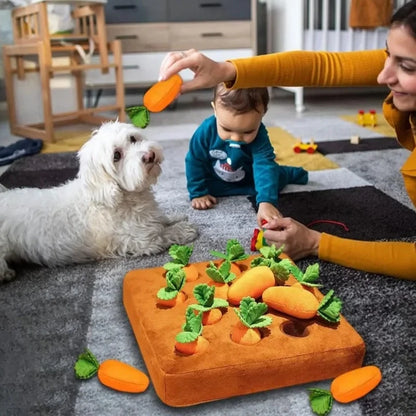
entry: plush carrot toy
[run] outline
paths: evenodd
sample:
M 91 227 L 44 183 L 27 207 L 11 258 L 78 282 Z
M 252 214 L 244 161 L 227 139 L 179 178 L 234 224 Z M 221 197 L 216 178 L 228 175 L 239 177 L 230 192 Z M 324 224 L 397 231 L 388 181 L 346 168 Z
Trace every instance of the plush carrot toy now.
M 245 253 L 244 248 L 239 242 L 238 240 L 234 239 L 227 240 L 225 254 L 218 251 L 213 250 L 209 253 L 215 257 L 219 257 L 224 261 L 228 260 L 231 264 L 231 271 L 238 276 L 240 275 L 242 271 L 236 262 L 244 260 L 248 258 L 248 254 Z
M 232 263 L 228 260 L 226 260 L 218 266 L 211 261 L 206 269 L 206 274 L 213 280 L 208 284 L 215 287 L 215 296 L 227 300 L 228 298 L 229 283 L 235 280 L 236 276 L 235 274 L 231 272 L 231 265 Z
M 236 305 L 240 304 L 241 300 L 245 297 L 249 296 L 255 299 L 259 298 L 266 289 L 275 286 L 275 278 L 273 273 L 269 267 L 265 266 L 258 266 L 245 271 L 242 275 L 231 284 L 228 290 L 228 300 L 231 304 Z
M 262 337 L 259 328 L 269 326 L 272 322 L 272 318 L 269 316 L 264 316 L 268 309 L 267 305 L 262 302 L 257 303 L 252 297 L 246 297 L 241 300 L 239 308 L 233 308 L 239 319 L 238 323 L 233 328 L 231 334 L 231 339 L 235 342 L 244 345 L 253 345 L 259 342 Z
M 190 259 L 193 252 L 193 246 L 190 246 L 173 244 L 169 249 L 169 253 L 173 260 L 167 263 L 162 266 L 167 270 L 171 270 L 179 268 L 183 269 L 185 273 L 186 281 L 189 282 L 197 280 L 199 276 L 198 269 L 194 264 L 190 263 Z
M 382 376 L 380 369 L 374 365 L 369 365 L 341 374 L 333 380 L 330 387 L 330 391 L 322 389 L 310 389 L 309 399 L 312 409 L 317 415 L 322 416 L 328 415 L 332 407 L 333 399 L 341 403 L 348 403 L 359 399 L 367 394 L 377 387 L 377 385 L 381 382 Z
M 186 311 L 185 318 L 185 322 L 182 328 L 182 332 L 178 333 L 175 338 L 175 349 L 183 354 L 187 355 L 191 355 L 196 353 L 205 351 L 209 344 L 208 340 L 202 336 L 203 325 L 202 322 L 202 312 L 195 313 L 192 308 L 188 307 Z
M 182 78 L 177 74 L 164 81 L 160 81 L 153 85 L 145 94 L 143 100 L 143 104 L 149 111 L 154 112 L 159 112 L 165 109 L 168 105 L 172 103 L 179 93 L 182 85 Z
M 180 268 L 175 268 L 177 269 L 168 270 L 166 274 L 166 287 L 161 288 L 157 293 L 157 304 L 161 306 L 172 307 L 179 303 L 183 303 L 186 299 L 186 294 L 182 290 L 185 284 L 185 274 L 184 270 Z
M 158 82 L 151 87 L 145 94 L 143 98 L 143 105 L 139 106 L 133 106 L 126 108 L 126 112 L 133 124 L 138 127 L 145 128 L 149 124 L 150 118 L 149 112 L 159 112 L 165 109 L 170 104 L 173 102 L 180 92 L 182 82 L 182 78 L 176 74 L 167 80 Z
M 219 321 L 222 317 L 222 313 L 221 308 L 226 308 L 229 304 L 226 300 L 219 298 L 214 298 L 215 291 L 215 287 L 205 284 L 195 285 L 193 292 L 194 296 L 198 303 L 189 305 L 189 307 L 197 311 L 202 313 L 202 325 L 210 325 L 215 323 Z
M 276 284 L 280 285 L 284 283 L 289 277 L 289 267 L 292 266 L 292 262 L 288 259 L 283 259 L 279 257 L 283 252 L 284 245 L 279 248 L 278 250 L 274 244 L 270 246 L 261 247 L 259 250 L 262 255 L 252 260 L 250 266 L 253 268 L 259 266 L 265 266 L 270 268 L 274 275 L 276 280 Z
M 118 391 L 132 393 L 139 393 L 145 391 L 149 384 L 149 379 L 145 373 L 121 361 L 112 359 L 106 360 L 100 364 L 90 350 L 86 349 L 84 353 L 80 354 L 74 368 L 76 377 L 80 379 L 88 379 L 97 374 L 99 381 L 104 385 Z
M 304 289 L 292 286 L 276 286 L 265 289 L 262 295 L 262 300 L 270 307 L 276 310 L 301 319 L 310 319 L 318 315 L 327 321 L 333 323 L 339 322 L 340 318 L 340 313 L 342 306 L 342 301 L 334 295 L 334 291 L 330 290 L 320 302 L 312 293 Z

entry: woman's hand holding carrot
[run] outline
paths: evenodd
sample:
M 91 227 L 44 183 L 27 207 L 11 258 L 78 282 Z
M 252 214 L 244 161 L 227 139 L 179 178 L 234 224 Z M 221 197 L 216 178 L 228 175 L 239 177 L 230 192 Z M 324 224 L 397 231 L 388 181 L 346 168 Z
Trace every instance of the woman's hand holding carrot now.
M 191 49 L 181 52 L 177 51 L 168 53 L 163 60 L 160 69 L 159 80 L 165 80 L 185 69 L 190 69 L 194 74 L 193 80 L 184 81 L 181 88 L 181 93 L 185 93 L 197 89 L 212 88 L 221 82 L 232 81 L 236 78 L 236 71 L 234 65 L 229 62 L 217 62 L 212 60 L 195 49 Z
M 317 256 L 318 254 L 321 233 L 311 229 L 291 218 L 286 217 L 284 218 L 275 218 L 262 226 L 264 230 L 263 237 L 269 245 L 275 244 L 278 247 L 284 245 L 284 252 L 294 261 L 307 256 Z

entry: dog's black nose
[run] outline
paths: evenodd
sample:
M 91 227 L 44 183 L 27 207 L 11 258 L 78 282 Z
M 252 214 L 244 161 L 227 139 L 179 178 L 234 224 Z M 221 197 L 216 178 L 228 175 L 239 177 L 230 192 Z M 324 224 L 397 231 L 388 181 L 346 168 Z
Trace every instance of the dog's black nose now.
M 147 164 L 148 163 L 154 163 L 156 155 L 155 154 L 153 151 L 148 151 L 150 152 L 146 152 L 142 157 L 142 161 Z

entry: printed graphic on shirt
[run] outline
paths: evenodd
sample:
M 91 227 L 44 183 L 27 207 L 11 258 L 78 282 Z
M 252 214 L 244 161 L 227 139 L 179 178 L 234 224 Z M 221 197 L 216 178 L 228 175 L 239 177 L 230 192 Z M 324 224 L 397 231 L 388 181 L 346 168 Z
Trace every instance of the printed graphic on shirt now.
M 221 150 L 210 150 L 210 156 L 217 159 L 213 167 L 215 172 L 220 178 L 226 182 L 239 182 L 244 178 L 246 174 L 242 166 L 236 167 L 233 166 L 231 158 L 228 157 L 227 153 Z

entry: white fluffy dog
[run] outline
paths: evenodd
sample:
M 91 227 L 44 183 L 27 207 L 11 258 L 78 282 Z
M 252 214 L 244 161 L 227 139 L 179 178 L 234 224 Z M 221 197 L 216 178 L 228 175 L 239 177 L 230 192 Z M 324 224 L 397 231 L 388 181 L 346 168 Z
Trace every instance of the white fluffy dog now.
M 0 189 L 0 281 L 13 279 L 15 272 L 9 264 L 21 260 L 48 266 L 53 266 L 121 256 L 139 256 L 160 253 L 173 244 L 186 244 L 197 238 L 197 229 L 183 218 L 170 220 L 159 209 L 151 189 L 161 172 L 160 164 L 163 159 L 162 149 L 157 143 L 145 140 L 140 134 L 140 130 L 129 124 L 110 122 L 102 125 L 83 146 L 78 153 L 80 168 L 76 178 L 60 186 L 47 189 L 24 188 L 8 190 Z

